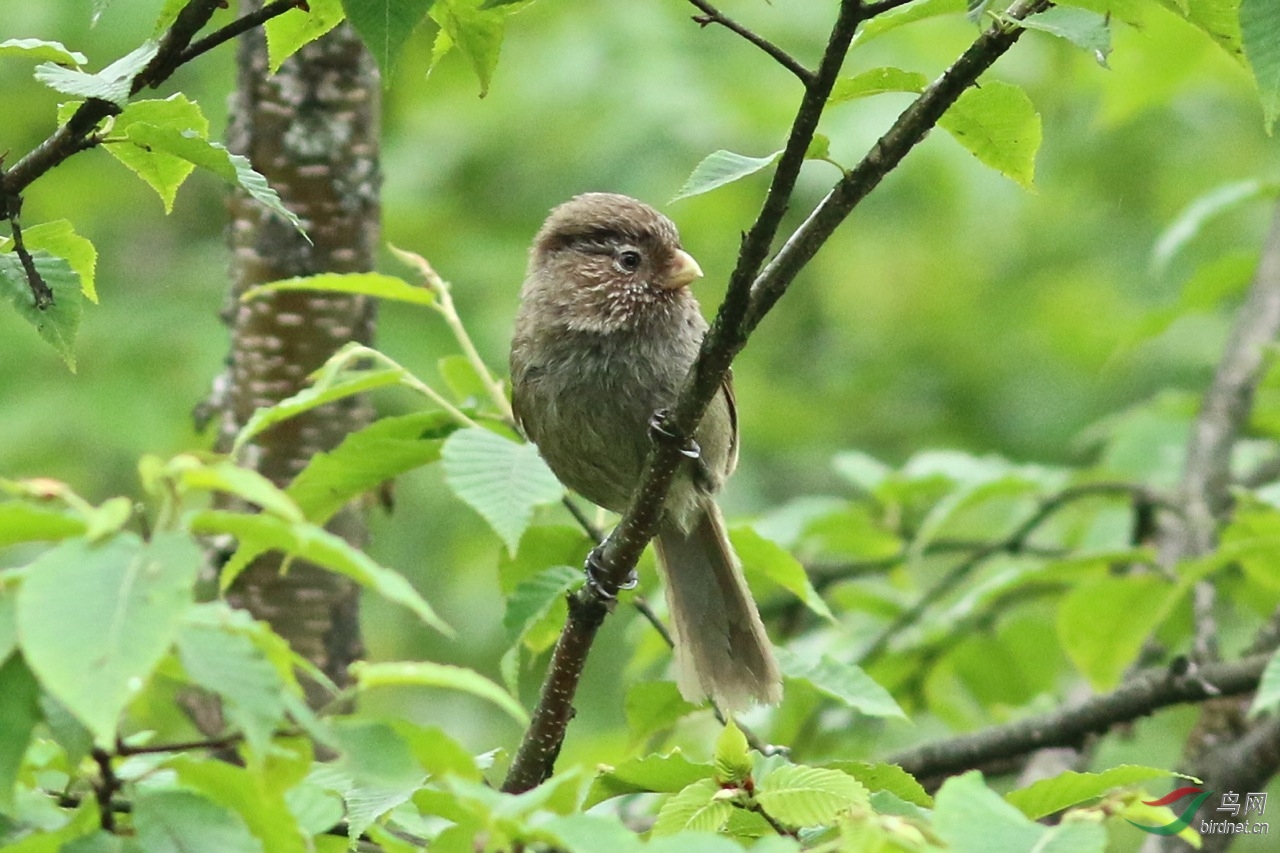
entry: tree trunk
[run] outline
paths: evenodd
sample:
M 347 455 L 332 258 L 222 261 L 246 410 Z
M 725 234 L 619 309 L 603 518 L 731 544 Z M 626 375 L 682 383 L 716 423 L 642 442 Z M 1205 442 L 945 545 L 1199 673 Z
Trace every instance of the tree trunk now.
M 235 433 L 258 408 L 273 404 L 305 388 L 307 375 L 348 341 L 372 342 L 375 305 L 364 297 L 295 292 L 240 303 L 239 296 L 255 284 L 325 272 L 370 271 L 379 235 L 379 81 L 375 66 L 353 31 L 345 23 L 290 58 L 276 74 L 268 74 L 265 38 L 260 29 L 241 37 L 238 56 L 238 89 L 232 101 L 229 148 L 246 156 L 305 225 L 310 243 L 289 224 L 238 190 L 229 201 L 232 291 L 224 317 L 231 330 L 231 352 L 220 405 L 219 445 L 225 451 Z M 280 554 L 267 554 L 253 563 L 234 583 L 229 598 L 269 624 L 298 651 L 340 685 L 346 681 L 347 666 L 362 654 L 356 586 L 343 577 L 295 560 L 282 575 Z M 289 483 L 313 455 L 335 447 L 347 434 L 368 424 L 373 414 L 364 399 L 350 397 L 270 428 L 245 449 L 241 459 L 280 486 Z M 349 505 L 328 526 L 354 544 L 364 545 L 366 526 L 363 510 Z M 321 702 L 316 685 L 308 685 L 309 701 Z M 261 4 L 255 0 L 242 4 L 249 10 Z

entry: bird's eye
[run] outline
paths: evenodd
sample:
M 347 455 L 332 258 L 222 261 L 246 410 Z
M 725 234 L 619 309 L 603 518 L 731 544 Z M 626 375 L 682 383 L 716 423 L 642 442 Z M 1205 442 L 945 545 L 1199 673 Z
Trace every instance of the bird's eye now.
M 633 249 L 625 249 L 617 254 L 616 264 L 619 269 L 626 272 L 634 272 L 640 267 L 642 259 L 640 253 Z

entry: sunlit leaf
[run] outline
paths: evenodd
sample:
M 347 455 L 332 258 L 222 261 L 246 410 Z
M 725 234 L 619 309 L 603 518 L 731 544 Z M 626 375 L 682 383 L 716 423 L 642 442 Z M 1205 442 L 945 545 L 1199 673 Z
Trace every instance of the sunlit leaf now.
M 433 305 L 436 300 L 432 291 L 424 287 L 411 285 L 399 278 L 374 272 L 358 273 L 326 273 L 277 281 L 252 287 L 241 295 L 241 300 L 246 301 L 271 293 L 283 291 L 309 291 L 357 294 L 383 299 L 427 306 Z
M 389 85 L 396 62 L 408 38 L 426 16 L 434 0 L 342 0 L 342 5 L 351 24 L 356 30 L 379 66 L 385 85 Z
M 468 693 L 496 705 L 521 725 L 528 725 L 528 715 L 515 699 L 497 684 L 474 671 L 467 668 L 425 661 L 410 662 L 386 662 L 374 663 L 358 662 L 352 665 L 351 672 L 360 690 L 388 686 L 412 686 L 442 688 Z
M 860 782 L 840 770 L 789 764 L 774 768 L 757 783 L 755 798 L 769 815 L 784 824 L 796 827 L 821 825 L 831 822 L 838 813 L 854 807 L 868 805 L 868 792 Z
M 703 779 L 689 785 L 665 801 L 650 832 L 656 838 L 688 830 L 717 831 L 725 824 L 733 810 L 732 804 L 720 796 L 721 788 L 715 779 Z
M 1239 11 L 1239 21 L 1244 51 L 1255 77 L 1263 109 L 1265 127 L 1270 135 L 1280 112 L 1280 5 L 1272 0 L 1240 0 Z
M 765 157 L 753 158 L 721 149 L 714 152 L 701 161 L 683 185 L 672 199 L 674 201 L 702 194 L 733 182 L 773 165 L 781 155 L 779 151 Z
M 984 784 L 982 774 L 976 770 L 946 780 L 935 798 L 934 829 L 954 853 L 1011 853 L 1015 851 L 1070 851 L 1074 853 L 1103 853 L 1107 848 L 1107 833 L 1102 823 L 1089 821 L 1067 821 L 1051 828 L 1033 822 Z M 982 826 L 981 832 L 974 832 L 974 826 Z
M 340 0 L 309 0 L 306 9 L 294 8 L 267 21 L 264 26 L 268 49 L 268 68 L 271 73 L 278 71 L 283 62 L 307 44 L 319 38 L 339 24 L 346 16 Z
M 122 141 L 104 145 L 107 152 L 133 171 L 157 192 L 167 213 L 171 213 L 178 189 L 197 166 L 188 159 L 154 147 Z M 208 134 L 208 122 L 198 104 L 177 93 L 164 100 L 143 100 L 130 103 L 114 121 L 113 129 L 116 136 L 128 133 L 128 128 L 135 123 L 147 124 L 204 137 Z
M 92 98 L 108 101 L 122 107 L 128 102 L 133 78 L 154 58 L 159 46 L 157 42 L 148 41 L 128 54 L 95 74 L 69 68 L 53 63 L 45 63 L 36 67 L 35 78 L 59 92 L 77 97 Z
M 75 342 L 82 313 L 83 293 L 78 275 L 65 259 L 53 257 L 44 252 L 33 253 L 34 266 L 53 295 L 53 303 L 43 310 L 37 307 L 25 269 L 15 253 L 0 253 L 0 296 L 12 304 L 20 316 L 34 327 L 42 339 L 49 343 L 72 371 L 76 370 Z
M 1033 184 L 1035 159 L 1042 137 L 1041 119 L 1030 99 L 1020 87 L 1000 81 L 989 81 L 978 87 L 967 89 L 939 120 L 939 124 L 979 160 L 1029 189 Z
M 346 436 L 336 448 L 314 455 L 286 490 L 310 521 L 323 524 L 349 501 L 393 478 L 439 459 L 444 439 L 457 427 L 452 418 L 442 412 L 420 412 L 407 415 L 383 418 L 368 427 Z
M 193 792 L 183 790 L 143 789 L 138 792 L 133 809 L 133 823 L 139 841 L 147 851 L 158 853 L 222 853 L 233 850 L 254 853 L 264 849 L 260 840 L 255 838 L 242 818 L 233 811 Z
M 808 661 L 785 649 L 776 649 L 778 660 L 783 672 L 787 677 L 806 680 L 821 692 L 869 716 L 906 718 L 905 714 L 886 689 L 877 683 L 859 667 L 838 661 L 829 655 L 824 655 L 816 661 Z
M 1056 776 L 1037 781 L 1026 787 L 1009 792 L 1004 798 L 1033 821 L 1097 798 L 1113 789 L 1130 786 L 1140 782 L 1177 775 L 1165 769 L 1132 765 L 1123 765 L 1096 773 L 1064 772 Z
M 894 67 L 880 67 L 864 71 L 852 77 L 839 78 L 836 83 L 828 100 L 832 105 L 859 98 L 890 92 L 920 93 L 929 82 L 923 74 Z
M 83 65 L 87 63 L 87 57 L 79 52 L 70 50 L 58 42 L 31 38 L 26 39 L 8 39 L 0 43 L 0 57 L 14 56 L 56 63 L 62 65 Z
M 85 297 L 94 303 L 98 301 L 95 284 L 96 250 L 90 241 L 76 232 L 70 221 L 63 219 L 22 228 L 25 247 L 32 252 L 43 250 L 50 255 L 64 259 L 79 277 L 81 289 Z
M 446 440 L 442 454 L 446 481 L 455 494 L 479 513 L 506 544 L 508 552 L 514 554 L 535 507 L 558 501 L 563 494 L 563 488 L 541 458 L 535 446 L 506 439 L 485 429 L 471 428 L 457 431 Z
M 285 554 L 298 557 L 350 578 L 392 602 L 407 607 L 424 622 L 442 633 L 451 636 L 453 631 L 402 575 L 380 565 L 362 551 L 335 534 L 309 523 L 299 523 L 268 514 L 247 514 L 216 510 L 205 510 L 194 515 L 190 522 L 193 531 L 201 533 L 224 533 L 234 535 L 243 547 L 258 551 L 277 550 Z M 224 570 L 221 580 L 224 587 L 235 579 Z
M 171 644 L 183 612 L 192 605 L 193 587 L 203 557 L 198 547 L 186 536 L 161 532 L 146 544 L 133 534 L 121 534 L 94 546 L 82 540 L 68 540 L 43 555 L 29 567 L 18 596 L 17 621 L 23 654 L 43 686 L 84 723 L 100 743 L 111 743 L 115 737 L 117 720 L 125 705 L 138 693 Z
M 485 6 L 481 0 L 436 0 L 429 14 L 440 26 L 442 34 L 447 35 L 448 40 L 443 49 L 455 45 L 469 61 L 480 82 L 480 96 L 486 96 L 497 63 L 504 35 L 506 18 L 510 10 L 507 6 Z M 443 53 L 438 39 L 437 50 L 433 52 L 433 67 Z
M 617 796 L 647 792 L 676 792 L 697 781 L 705 779 L 713 782 L 714 767 L 710 763 L 693 763 L 677 749 L 666 755 L 651 755 L 630 759 L 614 767 L 601 767 L 581 808 L 588 809 L 600 802 Z
M 264 177 L 253 169 L 247 157 L 229 152 L 222 144 L 209 141 L 196 131 L 184 130 L 137 121 L 126 129 L 126 134 L 130 140 L 145 149 L 166 153 L 190 162 L 215 174 L 232 184 L 240 187 L 253 198 L 290 223 L 305 236 L 305 232 L 298 217 L 284 206 L 275 190 L 270 187 Z
M 1024 28 L 1038 30 L 1063 38 L 1090 53 L 1102 67 L 1107 67 L 1107 58 L 1111 51 L 1111 31 L 1108 18 L 1090 10 L 1057 6 L 1022 19 L 1019 24 Z

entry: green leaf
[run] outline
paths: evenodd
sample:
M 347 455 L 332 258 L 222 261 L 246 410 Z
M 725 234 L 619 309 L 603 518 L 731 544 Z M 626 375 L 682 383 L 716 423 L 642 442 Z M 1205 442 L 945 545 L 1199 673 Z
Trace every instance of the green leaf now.
M 747 739 L 731 718 L 726 723 L 717 739 L 714 754 L 714 763 L 717 781 L 723 784 L 728 783 L 739 784 L 751 776 L 752 764 Z
M 689 785 L 678 793 L 668 798 L 661 808 L 651 831 L 651 836 L 655 838 L 687 830 L 718 831 L 729 818 L 733 810 L 732 804 L 721 795 L 721 788 L 715 779 L 702 779 Z
M 354 294 L 432 307 L 436 302 L 434 292 L 426 287 L 412 285 L 400 278 L 374 272 L 358 273 L 327 273 L 286 279 L 255 286 L 241 295 L 241 301 L 247 301 L 270 293 L 286 291 L 309 291 Z
M 480 82 L 480 97 L 486 96 L 497 63 L 504 35 L 506 18 L 511 9 L 506 6 L 483 8 L 481 0 L 438 0 L 431 6 L 430 15 L 440 25 L 442 37 L 448 37 L 443 49 L 439 38 L 433 56 L 432 68 L 449 46 L 456 46 L 470 63 Z
M 672 202 L 705 193 L 760 171 L 774 164 L 783 152 L 779 151 L 765 157 L 755 158 L 741 155 L 722 149 L 712 153 L 699 163 L 685 183 L 671 200 Z
M 487 400 L 489 396 L 489 389 L 484 378 L 480 374 L 470 358 L 462 355 L 452 355 L 441 358 L 437 363 L 437 370 L 456 400 L 466 402 L 474 401 L 478 402 Z
M 307 9 L 296 8 L 268 20 L 264 26 L 268 45 L 269 71 L 274 74 L 287 59 L 308 43 L 319 38 L 341 22 L 345 16 L 340 0 L 309 0 Z
M 446 440 L 442 453 L 446 481 L 455 494 L 479 513 L 506 544 L 509 553 L 514 554 L 520 539 L 531 519 L 534 508 L 560 500 L 564 489 L 541 458 L 535 446 L 506 439 L 485 429 L 469 428 L 457 431 Z
M 52 346 L 73 373 L 76 367 L 74 344 L 81 316 L 83 294 L 78 275 L 65 259 L 52 257 L 43 252 L 33 253 L 33 261 L 37 271 L 53 293 L 53 304 L 43 310 L 37 308 L 24 268 L 16 255 L 11 253 L 0 254 L 0 296 L 8 300 L 15 308 L 20 316 L 32 325 L 43 339 Z
M 224 853 L 230 851 L 249 853 L 263 850 L 262 842 L 255 838 L 242 818 L 234 812 L 198 794 L 185 790 L 139 789 L 134 802 L 133 822 L 139 841 L 148 853 Z
M 10 39 L 0 42 L 0 56 L 16 56 L 38 60 L 42 60 L 62 65 L 83 65 L 87 63 L 87 57 L 79 52 L 70 50 L 58 42 L 31 38 L 32 39 Z
M 183 626 L 177 636 L 177 648 L 181 664 L 195 684 L 221 697 L 223 713 L 234 729 L 243 733 L 251 751 L 251 760 L 260 764 L 268 754 L 274 734 L 285 718 L 284 683 L 275 667 L 249 637 L 232 631 L 206 625 L 189 623 Z
M 0 548 L 20 542 L 39 541 L 55 541 L 82 534 L 86 528 L 85 522 L 65 510 L 41 506 L 21 501 L 0 502 Z
M 247 157 L 229 152 L 222 144 L 209 141 L 195 131 L 140 122 L 135 122 L 126 129 L 126 134 L 131 141 L 146 149 L 170 154 L 211 172 L 243 190 L 270 210 L 285 219 L 305 237 L 305 231 L 297 216 L 285 208 L 278 195 L 268 184 L 264 177 L 253 169 Z
M 1107 67 L 1107 58 L 1111 51 L 1111 31 L 1108 19 L 1104 16 L 1085 9 L 1064 7 L 1053 7 L 1024 19 L 1019 22 L 1023 28 L 1042 31 L 1063 38 L 1090 53 L 1103 68 Z
M 1107 848 L 1106 830 L 1100 822 L 1068 821 L 1052 827 L 1042 826 L 1033 822 L 987 787 L 980 772 L 972 771 L 947 780 L 937 794 L 934 815 L 934 831 L 947 844 L 949 853 L 1103 853 Z
M 81 289 L 85 297 L 94 303 L 98 301 L 95 284 L 96 250 L 89 240 L 76 233 L 70 221 L 63 219 L 22 228 L 24 244 L 30 252 L 42 250 L 53 256 L 65 259 L 73 271 L 79 276 Z
M 906 718 L 905 713 L 887 691 L 857 666 L 840 662 L 826 654 L 815 662 L 807 661 L 785 649 L 775 649 L 782 672 L 788 677 L 806 680 L 821 692 L 868 716 Z
M 579 569 L 569 566 L 554 566 L 533 577 L 521 582 L 507 599 L 503 622 L 509 644 L 519 644 L 529 629 L 543 619 L 553 606 L 563 601 L 567 591 L 582 583 L 584 573 Z
M 641 741 L 657 733 L 671 728 L 681 718 L 696 711 L 698 707 L 683 698 L 674 682 L 664 681 L 634 683 L 628 688 L 624 705 L 628 728 L 633 742 Z
M 555 817 L 537 826 L 538 838 L 556 849 L 573 853 L 645 853 L 650 845 L 642 845 L 638 836 L 616 819 L 590 814 L 573 814 L 561 817 Z
M 345 371 L 334 376 L 332 380 L 305 388 L 296 394 L 269 407 L 257 409 L 237 435 L 232 450 L 233 455 L 251 439 L 278 423 L 324 405 L 356 394 L 399 383 L 405 374 L 403 368 L 398 367 Z
M 358 33 L 379 66 L 385 85 L 389 85 L 393 70 L 405 43 L 414 30 L 422 21 L 433 4 L 433 0 L 343 0 L 342 5 L 348 19 Z
M 1270 135 L 1280 113 L 1280 5 L 1271 0 L 1239 0 L 1239 21 L 1244 52 L 1255 78 L 1263 110 L 1265 128 Z
M 395 477 L 438 460 L 444 440 L 457 427 L 452 418 L 442 412 L 419 412 L 401 416 L 382 418 L 363 430 L 347 435 L 335 449 L 314 455 L 285 491 L 294 500 L 309 520 L 321 525 L 349 501 Z
M 14 786 L 33 731 L 42 718 L 39 705 L 39 685 L 21 656 L 13 654 L 0 668 L 0 808 L 7 812 L 13 802 Z
M 263 514 L 251 515 L 218 510 L 205 510 L 194 515 L 190 521 L 191 529 L 199 533 L 227 533 L 237 537 L 242 548 L 261 551 L 276 550 L 303 559 L 352 579 L 391 602 L 407 607 L 424 622 L 447 636 L 453 636 L 453 629 L 446 624 L 403 576 L 374 562 L 369 556 L 340 537 L 313 524 L 293 523 L 279 517 Z M 225 571 L 221 581 L 224 588 L 235 578 L 227 578 Z
M 1276 652 L 1269 661 L 1264 671 L 1252 704 L 1249 711 L 1250 717 L 1265 713 L 1274 713 L 1280 709 L 1280 652 Z
M 1242 0 L 1161 0 L 1162 4 L 1179 15 L 1206 34 L 1233 59 L 1243 63 L 1244 57 L 1241 42 L 1241 14 Z
M 1199 235 L 1208 222 L 1245 204 L 1261 198 L 1273 198 L 1280 193 L 1280 182 L 1255 179 L 1248 179 L 1219 186 L 1197 198 L 1185 207 L 1164 230 L 1156 241 L 1152 254 L 1152 267 L 1158 273 L 1163 272 L 1174 257 L 1189 243 Z
M 1121 577 L 1108 577 L 1076 586 L 1061 602 L 1058 617 L 1058 633 L 1065 652 L 1096 691 L 1104 692 L 1118 685 L 1125 670 L 1136 658 L 1148 636 L 1166 617 L 1183 592 L 1183 588 L 1154 575 L 1129 575 Z M 1109 626 L 1106 631 L 1099 631 L 1099 625 Z
M 860 73 L 852 77 L 840 78 L 836 83 L 828 100 L 828 104 L 837 104 L 860 98 L 888 92 L 901 92 L 918 93 L 923 91 L 928 82 L 927 78 L 923 74 L 894 67 L 877 67 Z
M 147 544 L 132 534 L 121 534 L 95 546 L 78 539 L 62 543 L 30 565 L 18 595 L 17 620 L 23 655 L 43 686 L 89 728 L 99 743 L 113 743 L 119 714 L 142 687 L 171 644 L 184 611 L 192 605 L 193 587 L 203 556 L 191 539 L 175 533 L 159 533 Z
M 3 583 L 3 576 L 0 574 L 0 664 L 5 663 L 17 648 L 18 643 L 16 623 L 16 600 L 15 595 L 16 589 L 12 588 L 6 589 Z
M 593 781 L 582 807 L 585 811 L 598 803 L 619 796 L 646 792 L 667 793 L 680 791 L 695 781 L 704 779 L 714 782 L 715 767 L 708 763 L 697 763 L 689 761 L 678 748 L 665 755 L 651 755 L 630 759 L 615 767 L 603 766 Z
M 933 800 L 917 780 L 898 765 L 892 764 L 843 760 L 827 763 L 825 767 L 842 771 L 856 779 L 870 792 L 885 791 L 906 802 L 925 808 L 933 808 Z
M 309 847 L 285 801 L 280 787 L 268 784 L 249 770 L 225 762 L 183 755 L 171 760 L 169 764 L 183 786 L 204 794 L 207 798 L 229 810 L 241 818 L 268 853 L 306 853 Z
M 869 803 L 867 790 L 860 782 L 840 770 L 789 764 L 774 768 L 757 784 L 755 798 L 769 815 L 782 823 L 795 827 L 803 827 L 829 824 L 840 813 L 854 807 L 866 807 Z
M 939 124 L 980 161 L 1029 189 L 1033 183 L 1035 159 L 1042 137 L 1041 119 L 1030 99 L 1020 87 L 999 81 L 990 81 L 979 87 L 967 89 L 939 120 Z
M 1176 775 L 1165 769 L 1133 765 L 1123 765 L 1098 773 L 1084 773 L 1067 771 L 1053 777 L 1040 780 L 1024 788 L 1012 791 L 1005 795 L 1005 800 L 1031 819 L 1036 820 L 1102 796 L 1113 789 L 1131 786 L 1139 782 Z
M 733 546 L 743 565 L 748 578 L 764 577 L 782 587 L 795 596 L 817 615 L 833 622 L 835 618 L 825 602 L 813 586 L 804 568 L 799 561 L 784 549 L 762 536 L 749 526 L 744 525 L 731 528 L 730 535 Z
M 54 63 L 44 63 L 35 68 L 36 79 L 58 92 L 84 98 L 94 98 L 111 102 L 122 108 L 127 104 L 133 79 L 154 57 L 159 46 L 158 42 L 150 40 L 96 74 L 63 67 Z
M 166 213 L 171 213 L 178 188 L 195 169 L 195 164 L 186 158 L 132 142 L 115 142 L 104 146 L 113 157 L 133 171 L 155 190 L 162 200 Z M 203 138 L 208 136 L 208 122 L 198 104 L 179 93 L 162 100 L 143 100 L 130 103 L 115 120 L 113 128 L 115 134 L 127 134 L 129 127 L 138 123 L 168 128 L 179 133 L 192 133 Z
M 862 44 L 901 26 L 932 17 L 950 14 L 964 13 L 967 8 L 966 0 L 916 0 L 884 14 L 878 15 L 860 26 L 855 34 L 852 45 Z
M 355 663 L 350 668 L 359 690 L 364 691 L 375 687 L 394 686 L 413 686 L 443 688 L 468 693 L 496 705 L 521 725 L 528 725 L 528 715 L 515 699 L 498 685 L 476 672 L 467 668 L 424 661 L 417 662 Z
M 303 522 L 303 513 L 290 497 L 257 471 L 240 466 L 226 459 L 219 459 L 207 464 L 191 455 L 180 455 L 168 464 L 167 469 L 182 486 L 190 490 L 220 492 L 235 496 L 289 521 Z

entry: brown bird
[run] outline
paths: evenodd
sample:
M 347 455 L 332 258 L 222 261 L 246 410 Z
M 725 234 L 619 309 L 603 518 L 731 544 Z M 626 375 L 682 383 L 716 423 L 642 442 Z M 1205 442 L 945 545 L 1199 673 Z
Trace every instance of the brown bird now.
M 681 245 L 675 224 L 649 206 L 623 195 L 588 192 L 554 208 L 533 242 L 510 354 L 514 408 L 522 428 L 563 483 L 593 502 L 615 512 L 623 512 L 640 480 L 650 443 L 650 422 L 655 413 L 673 405 L 708 326 L 687 286 L 703 272 Z M 682 695 L 694 702 L 706 695 L 727 711 L 781 700 L 781 679 L 767 636 L 726 534 L 714 496 L 737 462 L 738 434 L 733 390 L 728 376 L 695 432 L 696 457 L 683 462 L 670 490 L 655 542 L 674 630 L 677 682 Z

